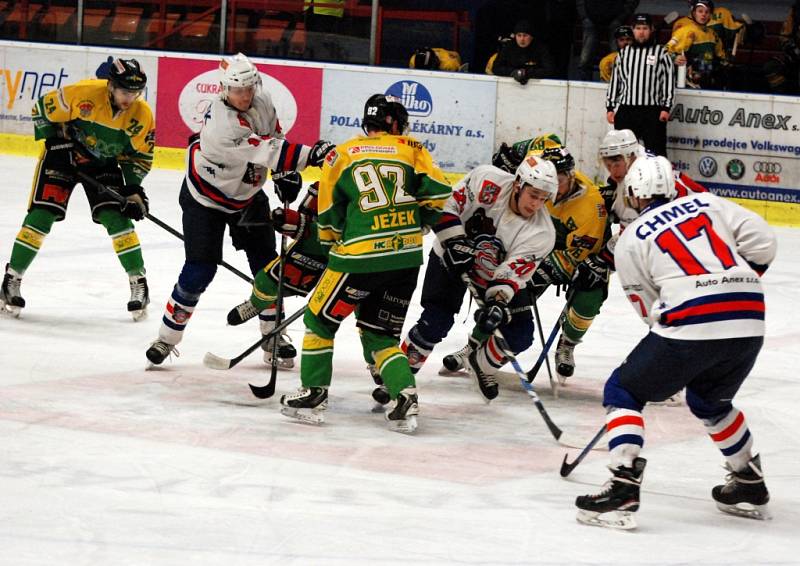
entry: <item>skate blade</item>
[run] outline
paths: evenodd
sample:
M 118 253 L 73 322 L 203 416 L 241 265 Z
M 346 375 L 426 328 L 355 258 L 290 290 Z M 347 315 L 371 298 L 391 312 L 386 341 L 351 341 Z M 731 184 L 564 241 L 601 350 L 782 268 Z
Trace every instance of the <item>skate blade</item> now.
M 444 366 L 439 369 L 438 374 L 439 376 L 452 377 L 464 377 L 469 378 L 469 373 L 465 369 L 455 370 L 450 370 Z
M 417 419 L 415 415 L 409 415 L 406 419 L 398 420 L 388 420 L 390 431 L 406 434 L 414 434 L 417 428 Z
M 2 301 L 2 311 L 6 314 L 15 318 L 19 318 L 21 311 L 22 307 L 10 305 Z
M 626 511 L 613 511 L 601 513 L 579 509 L 576 518 L 578 522 L 586 525 L 623 530 L 631 530 L 637 527 L 636 521 L 632 512 Z
M 771 520 L 772 516 L 766 504 L 762 505 L 755 505 L 746 503 L 742 503 L 733 505 L 729 505 L 717 502 L 717 508 L 723 512 L 736 516 L 758 520 Z
M 147 310 L 145 309 L 140 309 L 142 310 L 137 310 L 129 311 L 132 316 L 134 322 L 138 322 L 142 320 L 147 318 Z
M 320 411 L 315 411 L 312 409 L 300 409 L 289 407 L 281 407 L 281 414 L 305 424 L 320 425 L 324 422 L 324 414 Z

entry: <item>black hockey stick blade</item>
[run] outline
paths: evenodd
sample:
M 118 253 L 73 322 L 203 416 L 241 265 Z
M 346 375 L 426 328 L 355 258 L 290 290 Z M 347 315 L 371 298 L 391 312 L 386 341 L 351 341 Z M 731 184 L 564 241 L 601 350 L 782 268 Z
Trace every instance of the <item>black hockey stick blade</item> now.
M 274 395 L 276 386 L 276 377 L 277 373 L 272 373 L 269 382 L 264 386 L 256 386 L 252 384 L 248 383 L 248 385 L 253 395 L 259 399 L 266 399 L 271 397 Z
M 574 470 L 586 456 L 591 451 L 604 435 L 606 431 L 606 427 L 604 424 L 595 435 L 583 449 L 573 462 L 568 462 L 568 455 L 565 456 L 560 469 L 560 475 L 565 478 Z
M 210 369 L 221 370 L 228 370 L 235 366 L 257 349 L 265 342 L 288 326 L 303 315 L 306 309 L 306 304 L 294 313 L 285 319 L 278 325 L 268 333 L 264 335 L 256 342 L 247 348 L 244 352 L 233 358 L 225 358 L 216 355 L 210 352 L 206 353 L 203 359 L 203 364 Z

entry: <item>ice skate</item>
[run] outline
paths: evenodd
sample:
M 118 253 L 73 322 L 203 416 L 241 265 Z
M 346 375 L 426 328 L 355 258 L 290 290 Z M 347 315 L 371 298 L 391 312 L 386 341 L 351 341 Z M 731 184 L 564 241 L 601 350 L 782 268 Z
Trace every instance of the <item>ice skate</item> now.
M 280 400 L 281 406 L 281 414 L 304 423 L 318 425 L 324 423 L 324 411 L 328 405 L 328 392 L 327 388 L 319 387 L 313 387 L 307 388 L 301 387 L 294 395 L 283 395 Z
M 259 312 L 249 299 L 230 310 L 227 316 L 227 323 L 232 326 L 240 325 L 258 315 Z
M 132 315 L 134 321 L 138 321 L 146 317 L 147 307 L 150 302 L 149 295 L 149 291 L 145 275 L 130 275 L 129 280 L 131 295 L 127 305 L 127 309 Z
M 0 301 L 4 310 L 15 317 L 19 317 L 21 309 L 25 307 L 25 301 L 21 294 L 21 276 L 7 264 L 2 284 L 2 289 L 0 293 Z
M 282 334 L 278 336 L 278 367 L 281 369 L 290 369 L 294 368 L 294 359 L 297 355 L 296 349 L 287 339 L 287 335 Z M 261 346 L 264 351 L 263 358 L 264 363 L 270 366 L 272 365 L 273 346 L 275 338 L 272 338 L 265 341 Z
M 372 412 L 383 411 L 383 407 L 391 401 L 388 389 L 385 385 L 375 365 L 373 364 L 368 364 L 367 368 L 374 382 L 377 386 L 372 392 L 372 399 L 378 404 Z
M 169 344 L 161 340 L 155 340 L 146 351 L 146 357 L 152 365 L 161 365 L 165 359 L 173 354 L 178 358 L 180 354 L 175 347 L 175 345 Z
M 646 462 L 644 458 L 637 457 L 633 461 L 632 467 L 619 466 L 611 469 L 613 475 L 606 483 L 602 492 L 595 495 L 578 496 L 575 503 L 579 510 L 576 518 L 581 523 L 589 525 L 625 530 L 635 529 L 637 525 L 633 513 L 639 509 L 640 499 L 640 487 Z
M 488 404 L 498 396 L 498 387 L 494 375 L 490 375 L 484 372 L 480 367 L 477 361 L 477 351 L 473 351 L 468 357 L 468 370 L 470 374 L 476 380 L 482 399 Z
M 767 505 L 770 497 L 764 481 L 760 460 L 760 455 L 756 455 L 748 462 L 748 466 L 744 470 L 736 472 L 728 468 L 729 472 L 724 485 L 715 486 L 712 491 L 712 497 L 721 511 L 738 516 L 760 520 L 770 519 L 772 518 Z
M 574 349 L 577 343 L 569 340 L 562 334 L 559 338 L 555 354 L 555 359 L 556 371 L 559 385 L 565 385 L 567 379 L 573 375 L 575 370 L 574 353 Z
M 468 358 L 470 354 L 474 351 L 473 344 L 469 343 L 459 350 L 447 355 L 443 359 L 443 366 L 439 371 L 439 375 L 444 376 L 468 376 L 469 374 L 467 370 Z
M 418 396 L 414 387 L 408 387 L 401 391 L 390 407 L 385 411 L 385 417 L 388 421 L 390 430 L 397 432 L 408 434 L 414 433 L 417 428 L 417 416 L 419 412 L 418 401 Z

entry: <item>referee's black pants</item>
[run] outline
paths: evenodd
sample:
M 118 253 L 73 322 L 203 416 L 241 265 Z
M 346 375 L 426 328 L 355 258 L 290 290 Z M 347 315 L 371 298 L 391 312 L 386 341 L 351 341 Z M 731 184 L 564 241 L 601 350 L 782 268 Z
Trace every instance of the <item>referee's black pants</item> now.
M 666 148 L 666 130 L 667 122 L 660 121 L 659 117 L 662 107 L 658 106 L 631 106 L 621 105 L 615 115 L 614 126 L 615 130 L 628 129 L 632 130 L 643 143 L 646 149 L 655 154 L 667 157 Z

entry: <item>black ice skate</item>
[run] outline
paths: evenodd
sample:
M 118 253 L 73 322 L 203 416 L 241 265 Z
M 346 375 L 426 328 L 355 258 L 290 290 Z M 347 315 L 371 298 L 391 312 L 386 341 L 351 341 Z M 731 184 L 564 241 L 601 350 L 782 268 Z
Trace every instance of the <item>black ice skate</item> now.
M 175 345 L 169 344 L 161 340 L 155 340 L 150 346 L 146 352 L 147 359 L 154 365 L 160 365 L 169 356 L 174 353 L 177 358 L 180 354 L 175 347 Z
M 756 455 L 748 463 L 748 467 L 741 471 L 731 471 L 726 477 L 726 484 L 715 486 L 712 491 L 712 497 L 721 511 L 739 516 L 761 520 L 771 519 L 767 504 L 770 497 L 764 481 L 760 460 L 760 455 Z
M 439 371 L 439 375 L 446 376 L 464 376 L 468 375 L 467 369 L 468 359 L 469 355 L 475 350 L 471 343 L 469 343 L 457 351 L 447 355 L 443 359 L 443 366 Z
M 494 375 L 486 374 L 480 367 L 477 361 L 477 351 L 473 351 L 468 357 L 468 371 L 475 379 L 478 385 L 482 397 L 487 404 L 498 396 L 498 387 Z
M 146 316 L 146 308 L 150 302 L 149 295 L 149 291 L 146 279 L 144 275 L 130 275 L 129 280 L 131 295 L 127 305 L 127 309 L 132 315 L 134 321 L 138 321 L 142 319 Z
M 577 343 L 569 340 L 562 334 L 559 338 L 555 354 L 555 359 L 556 371 L 558 376 L 559 384 L 564 385 L 567 379 L 573 375 L 575 370 L 574 349 Z
M 244 302 L 231 309 L 227 315 L 227 323 L 232 326 L 240 325 L 258 315 L 259 312 L 249 299 Z
M 25 307 L 25 301 L 21 294 L 21 277 L 7 264 L 2 284 L 2 288 L 0 292 L 0 301 L 4 310 L 15 317 L 19 317 L 21 309 Z
M 328 405 L 328 392 L 327 388 L 319 387 L 313 387 L 307 388 L 301 387 L 294 395 L 282 395 L 280 402 L 282 406 L 281 410 L 281 414 L 288 417 L 293 418 L 305 423 L 318 425 L 324 422 L 324 411 Z
M 380 406 L 373 410 L 374 412 L 383 410 L 383 406 L 389 403 L 391 400 L 388 390 L 383 381 L 377 368 L 374 364 L 368 364 L 367 368 L 374 382 L 377 386 L 372 392 L 372 397 L 374 401 L 380 405 Z
M 402 390 L 394 401 L 391 407 L 389 407 L 385 413 L 385 417 L 389 423 L 390 430 L 397 432 L 408 434 L 414 433 L 417 428 L 417 415 L 419 414 L 418 399 L 415 388 L 409 387 Z
M 578 508 L 577 520 L 583 524 L 626 530 L 635 528 L 636 524 L 633 514 L 639 509 L 640 499 L 640 486 L 646 462 L 644 458 L 637 457 L 633 461 L 632 467 L 621 466 L 611 469 L 613 475 L 604 486 L 603 492 L 595 495 L 578 496 L 575 503 Z
M 294 367 L 294 359 L 297 355 L 296 349 L 287 339 L 287 335 L 282 334 L 278 336 L 278 367 L 282 369 L 290 369 Z M 265 364 L 272 366 L 272 360 L 273 346 L 275 338 L 272 338 L 262 343 L 262 350 L 264 350 L 263 359 Z

